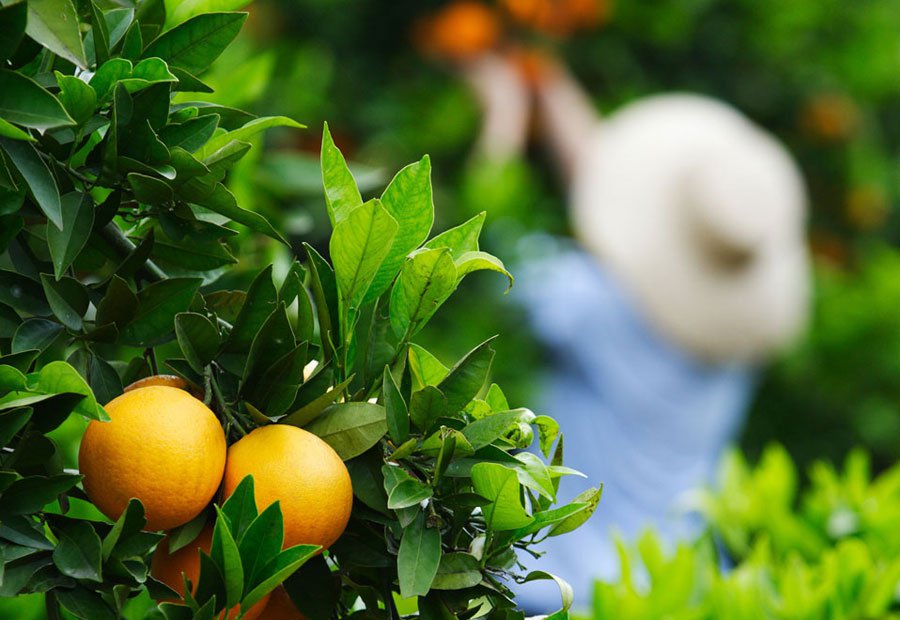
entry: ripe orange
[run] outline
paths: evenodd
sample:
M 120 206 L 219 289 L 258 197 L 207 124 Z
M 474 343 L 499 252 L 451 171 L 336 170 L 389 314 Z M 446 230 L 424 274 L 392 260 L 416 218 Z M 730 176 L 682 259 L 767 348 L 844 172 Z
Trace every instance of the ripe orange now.
M 134 389 L 116 398 L 105 407 L 111 419 L 108 423 L 92 421 L 85 431 L 79 451 L 79 464 L 85 491 L 96 506 L 111 519 L 118 519 L 131 497 L 143 502 L 148 530 L 170 529 L 186 523 L 198 515 L 214 496 L 222 478 L 225 463 L 226 445 L 223 429 L 213 412 L 201 402 L 183 390 L 164 386 L 152 386 Z
M 278 586 L 272 593 L 266 606 L 259 620 L 308 620 L 296 607 L 283 586 Z
M 184 575 L 188 578 L 192 585 L 191 592 L 195 594 L 200 571 L 200 560 L 199 549 L 209 553 L 211 547 L 213 532 L 213 524 L 208 524 L 201 532 L 195 541 L 177 550 L 173 553 L 168 553 L 169 537 L 165 538 L 158 546 L 151 560 L 151 575 L 183 595 L 184 591 Z M 260 617 L 271 596 L 267 595 L 244 614 L 243 620 L 254 620 Z M 240 607 L 234 607 L 228 614 L 227 618 L 231 620 L 239 615 Z M 165 599 L 158 602 L 179 602 L 178 599 Z M 224 610 L 219 618 L 225 618 Z
M 340 457 L 328 444 L 309 432 L 289 425 L 273 424 L 256 429 L 229 447 L 222 492 L 228 497 L 246 475 L 253 474 L 256 503 L 261 511 L 279 499 L 284 519 L 284 548 L 299 544 L 317 544 L 327 549 L 341 534 L 348 522 L 352 505 L 352 488 L 349 474 Z
M 448 5 L 435 14 L 417 23 L 414 32 L 414 37 L 417 47 L 425 53 L 452 60 L 464 60 L 478 55 L 495 46 L 501 35 L 501 26 L 495 10 L 481 3 L 470 0 L 458 0 Z

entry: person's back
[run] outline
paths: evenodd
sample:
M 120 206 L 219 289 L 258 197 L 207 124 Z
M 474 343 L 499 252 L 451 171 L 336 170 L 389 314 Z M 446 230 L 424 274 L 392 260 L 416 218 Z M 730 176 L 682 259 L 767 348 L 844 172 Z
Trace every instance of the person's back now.
M 618 566 L 611 532 L 618 531 L 627 539 L 634 539 L 644 527 L 652 527 L 670 541 L 696 536 L 700 524 L 690 515 L 677 508 L 684 494 L 709 478 L 718 457 L 739 426 L 752 385 L 752 371 L 742 364 L 710 365 L 692 359 L 659 335 L 646 321 L 620 283 L 591 256 L 569 242 L 542 236 L 528 240 L 531 257 L 515 268 L 517 279 L 513 295 L 526 310 L 535 334 L 547 355 L 538 386 L 540 412 L 555 416 L 563 425 L 566 463 L 604 485 L 600 506 L 590 520 L 571 536 L 547 539 L 540 548 L 548 552 L 544 558 L 528 562 L 528 569 L 540 569 L 562 577 L 574 587 L 577 607 L 588 606 L 594 578 L 614 576 Z M 519 598 L 528 613 L 551 612 L 556 598 L 551 586 L 537 582 L 520 587 Z M 560 499 L 570 501 L 575 494 L 564 477 L 560 486 Z

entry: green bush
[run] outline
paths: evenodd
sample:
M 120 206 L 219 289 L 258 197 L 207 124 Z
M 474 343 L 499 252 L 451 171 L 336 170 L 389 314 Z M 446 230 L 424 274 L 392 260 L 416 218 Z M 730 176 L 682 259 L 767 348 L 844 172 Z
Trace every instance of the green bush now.
M 489 381 L 494 352 L 489 338 L 449 367 L 413 341 L 468 273 L 488 269 L 513 280 L 499 259 L 478 249 L 484 214 L 436 236 L 429 157 L 403 168 L 377 197 L 365 200 L 326 127 L 320 157 L 326 212 L 333 230 L 320 249 L 299 243 L 295 260 L 280 230 L 259 212 L 242 207 L 227 185 L 262 130 L 301 125 L 284 116 L 263 117 L 190 97 L 210 90 L 200 77 L 237 35 L 246 16 L 229 0 L 177 3 L 148 0 L 130 8 L 73 0 L 29 0 L 0 8 L 0 218 L 0 550 L 0 597 L 42 598 L 49 618 L 212 618 L 221 608 L 252 604 L 281 583 L 310 620 L 350 616 L 398 618 L 396 602 L 424 617 L 518 617 L 508 580 L 550 579 L 544 572 L 519 576 L 516 555 L 543 537 L 568 533 L 586 520 L 598 505 L 596 490 L 578 502 L 554 508 L 559 477 L 573 472 L 562 465 L 563 441 L 555 420 L 509 405 L 501 389 Z M 252 481 L 172 534 L 181 546 L 190 543 L 207 520 L 216 519 L 212 550 L 202 556 L 196 593 L 181 604 L 154 604 L 152 600 L 176 594 L 148 575 L 148 558 L 163 534 L 144 531 L 143 508 L 136 499 L 114 524 L 100 516 L 80 486 L 72 451 L 86 419 L 106 420 L 103 405 L 136 379 L 167 370 L 180 376 L 211 405 L 231 444 L 256 427 L 274 423 L 300 425 L 328 442 L 346 462 L 354 485 L 354 509 L 347 531 L 324 555 L 308 544 L 281 550 L 277 537 L 279 509 L 255 513 Z M 536 442 L 549 462 L 522 450 Z M 267 549 L 262 568 L 252 568 L 257 549 Z M 318 365 L 307 379 L 302 372 L 314 360 Z
M 682 544 L 668 554 L 653 533 L 646 533 L 632 549 L 619 544 L 623 568 L 620 581 L 596 584 L 593 617 L 637 620 L 663 618 L 702 620 L 729 619 L 837 620 L 888 619 L 900 617 L 900 557 L 900 536 L 895 525 L 900 514 L 900 465 L 872 479 L 867 456 L 861 450 L 850 454 L 841 472 L 822 460 L 810 467 L 808 488 L 799 491 L 798 472 L 782 447 L 771 445 L 754 468 L 736 451 L 723 461 L 718 490 L 702 494 L 700 508 L 709 521 L 711 534 L 694 544 Z M 722 569 L 723 560 L 714 540 L 721 544 L 729 568 Z

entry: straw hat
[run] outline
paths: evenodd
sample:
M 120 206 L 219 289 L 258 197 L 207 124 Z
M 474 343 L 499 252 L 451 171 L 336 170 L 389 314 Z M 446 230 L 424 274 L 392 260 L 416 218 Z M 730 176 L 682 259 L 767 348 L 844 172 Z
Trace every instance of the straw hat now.
M 584 246 L 601 258 L 636 299 L 642 314 L 666 336 L 697 356 L 709 360 L 758 360 L 786 343 L 804 325 L 809 297 L 809 267 L 803 236 L 806 197 L 800 174 L 784 148 L 732 108 L 709 98 L 689 95 L 666 95 L 646 98 L 597 123 L 581 151 L 573 175 L 571 209 L 574 230 Z

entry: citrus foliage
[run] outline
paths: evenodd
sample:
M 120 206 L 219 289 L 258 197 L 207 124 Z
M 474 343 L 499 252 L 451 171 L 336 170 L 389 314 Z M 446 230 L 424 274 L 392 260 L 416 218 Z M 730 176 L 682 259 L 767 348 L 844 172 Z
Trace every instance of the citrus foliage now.
M 154 618 L 210 618 L 223 607 L 249 607 L 302 566 L 286 584 L 292 599 L 311 620 L 363 610 L 368 616 L 397 618 L 394 597 L 417 598 L 420 614 L 447 618 L 489 613 L 498 618 L 517 614 L 506 579 L 516 573 L 516 550 L 578 527 L 596 508 L 600 491 L 588 491 L 570 505 L 552 509 L 560 476 L 573 473 L 562 466 L 562 437 L 553 419 L 509 406 L 499 386 L 487 384 L 494 352 L 488 339 L 449 368 L 412 340 L 468 274 L 483 269 L 509 275 L 498 259 L 478 249 L 483 215 L 434 236 L 429 158 L 402 169 L 379 197 L 365 201 L 326 128 L 321 173 L 333 232 L 327 249 L 305 245 L 285 273 L 263 267 L 247 288 L 221 288 L 248 240 L 264 235 L 281 244 L 283 236 L 261 214 L 241 208 L 227 186 L 227 173 L 250 149 L 249 139 L 269 127 L 300 125 L 284 117 L 257 118 L 238 109 L 185 100 L 186 94 L 209 90 L 199 77 L 237 35 L 246 14 L 205 10 L 235 7 L 233 2 L 164 3 L 148 0 L 131 9 L 73 0 L 29 0 L 0 8 L 0 165 L 0 508 L 3 567 L 0 596 L 45 592 L 49 612 L 94 620 L 117 617 L 143 591 L 160 600 L 175 594 L 148 575 L 148 557 L 163 534 L 143 531 L 143 508 L 134 501 L 115 524 L 76 515 L 69 506 L 89 501 L 50 434 L 72 414 L 105 421 L 104 404 L 137 379 L 163 371 L 179 374 L 216 412 L 231 444 L 258 426 L 276 423 L 305 427 L 336 449 L 351 473 L 355 498 L 349 529 L 324 555 L 307 545 L 280 550 L 282 519 L 278 506 L 256 514 L 249 485 L 171 533 L 169 548 L 190 544 L 209 519 L 216 518 L 213 545 L 202 562 L 195 597 L 148 612 Z M 550 463 L 520 450 L 536 442 Z
M 639 540 L 634 550 L 619 545 L 625 568 L 618 583 L 598 583 L 595 588 L 594 617 L 722 619 L 774 618 L 788 620 L 879 618 L 900 618 L 898 539 L 896 525 L 900 502 L 900 465 L 872 479 L 865 454 L 858 451 L 849 456 L 842 472 L 822 461 L 816 462 L 809 471 L 809 488 L 798 491 L 798 473 L 783 447 L 772 445 L 766 451 L 758 465 L 752 467 L 735 451 L 723 462 L 719 491 L 705 494 L 701 503 L 714 535 L 737 566 L 722 571 L 720 555 L 710 537 L 667 554 L 653 534 L 648 533 Z

